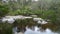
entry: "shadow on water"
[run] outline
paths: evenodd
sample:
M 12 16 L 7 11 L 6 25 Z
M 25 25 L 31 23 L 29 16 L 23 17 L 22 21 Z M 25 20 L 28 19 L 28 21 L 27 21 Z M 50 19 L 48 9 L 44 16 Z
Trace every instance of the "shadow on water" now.
M 49 23 L 45 24 L 41 25 L 43 24 L 38 24 L 31 20 L 31 22 L 29 19 L 25 20 L 27 19 L 23 20 L 20 21 L 18 19 L 17 21 L 16 20 L 14 24 L 16 24 L 14 26 L 18 28 L 14 30 L 18 30 L 14 33 L 18 32 L 16 33 L 23 32 L 25 34 L 60 34 L 59 31 L 60 33 L 60 27 L 56 25 Z M 18 23 L 16 23 L 18 21 L 20 22 Z M 23 24 L 22 25 L 22 23 L 23 23 Z M 18 24 L 20 25 L 17 25 Z

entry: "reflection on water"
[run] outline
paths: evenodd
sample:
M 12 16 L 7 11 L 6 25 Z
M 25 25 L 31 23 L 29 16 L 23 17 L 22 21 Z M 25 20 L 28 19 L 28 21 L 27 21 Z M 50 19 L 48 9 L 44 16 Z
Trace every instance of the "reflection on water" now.
M 50 29 L 47 28 L 46 30 L 42 31 L 41 28 L 39 28 L 36 26 L 34 27 L 34 30 L 31 29 L 30 28 L 26 28 L 26 30 L 24 34 L 58 34 L 58 33 L 55 33 L 50 30 Z M 39 30 L 40 29 L 40 30 Z
M 25 17 L 25 16 L 11 16 L 11 17 L 10 16 L 6 16 L 11 18 L 3 18 L 2 21 L 6 22 L 5 21 L 8 21 L 8 23 L 13 23 L 14 22 L 14 28 L 13 28 L 13 32 L 14 34 L 17 34 L 18 32 L 21 32 L 21 31 L 24 32 L 24 34 L 59 34 L 54 32 L 52 32 L 52 31 L 58 30 L 57 26 L 56 25 L 50 24 L 43 19 L 42 18 L 33 18 L 33 20 L 31 20 L 30 18 L 32 18 L 32 17 Z M 15 20 L 20 18 L 20 19 L 26 19 L 26 21 L 24 20 L 23 21 L 21 20 L 21 21 L 19 20 L 19 21 L 14 22 Z M 29 18 L 29 20 L 25 18 Z M 33 26 L 33 25 L 37 25 L 37 26 Z M 25 31 L 25 27 L 26 27 L 26 31 Z M 17 27 L 15 27 L 15 24 Z M 26 27 L 28 25 L 29 27 Z M 15 18 L 13 19 L 13 17 Z M 42 26 L 41 24 L 43 24 Z M 39 26 L 37 27 L 37 26 Z M 49 29 L 49 28 L 51 28 Z M 50 30 L 50 29 L 52 29 Z M 51 31 L 51 30 L 53 30 Z M 17 31 L 19 31 L 17 32 Z M 20 22 L 19 21 L 20 21 Z M 24 21 L 24 22 L 23 22 Z M 25 23 L 24 22 L 25 22 Z M 36 23 L 37 22 L 37 23 Z M 17 24 L 18 23 L 18 24 Z M 22 24 L 21 23 L 22 23 Z M 24 23 L 24 24 L 23 23 Z M 32 27 L 31 27 L 32 26 Z M 18 28 L 17 28 L 18 27 Z M 30 28 L 29 27 L 30 27 Z M 60 32 L 60 31 L 59 32 Z
M 59 34 L 57 32 L 53 32 L 48 28 L 45 30 L 44 30 L 40 27 L 35 26 L 31 28 L 26 27 L 26 32 L 25 30 L 24 34 Z M 14 34 L 19 34 L 19 33 L 18 31 L 17 33 L 17 28 L 16 27 L 14 28 L 13 29 Z M 21 34 L 21 31 L 20 33 Z

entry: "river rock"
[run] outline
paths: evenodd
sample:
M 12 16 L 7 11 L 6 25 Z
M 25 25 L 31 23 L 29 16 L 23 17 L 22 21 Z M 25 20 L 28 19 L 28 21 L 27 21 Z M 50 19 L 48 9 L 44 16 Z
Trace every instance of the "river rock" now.
M 37 18 L 39 16 L 35 15 L 29 15 L 32 17 Z

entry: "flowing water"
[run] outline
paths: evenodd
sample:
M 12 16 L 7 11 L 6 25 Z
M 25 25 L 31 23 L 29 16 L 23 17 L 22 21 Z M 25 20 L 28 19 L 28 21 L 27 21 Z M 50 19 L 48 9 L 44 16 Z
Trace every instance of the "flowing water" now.
M 59 31 L 60 33 L 60 27 L 58 28 L 57 28 L 54 26 L 52 25 L 49 29 L 49 26 L 47 24 L 48 28 L 45 29 L 41 27 L 36 26 L 30 27 L 26 27 L 26 31 L 22 33 L 21 32 L 17 32 L 18 28 L 17 30 L 17 27 L 14 27 L 13 30 L 13 34 L 60 34 Z M 10 18 L 11 19 L 6 19 L 4 20 L 3 18 L 3 22 L 4 21 L 8 20 L 9 23 L 13 23 L 14 21 L 14 20 Z M 34 18 L 33 20 L 37 21 L 38 19 L 39 24 L 41 24 L 39 20 L 43 20 L 40 18 Z M 44 24 L 48 22 L 42 21 L 43 25 Z M 26 18 L 33 18 L 31 17 L 23 17 Z M 15 16 L 13 17 L 16 19 L 17 19 Z M 20 16 L 18 19 L 21 18 Z M 24 30 L 23 28 L 22 30 Z M 51 29 L 51 27 L 52 27 L 52 28 Z
M 53 32 L 51 29 L 47 28 L 45 30 L 40 27 L 35 26 L 31 28 L 26 27 L 26 30 L 23 34 L 60 34 L 60 33 L 56 32 Z M 13 30 L 16 32 L 14 34 L 21 34 L 21 33 L 22 32 L 18 33 L 15 31 L 17 29 Z
M 42 29 L 37 27 L 36 25 L 34 28 L 34 30 L 27 28 L 24 34 L 59 34 L 55 32 L 52 32 L 48 27 L 46 30 L 42 30 Z

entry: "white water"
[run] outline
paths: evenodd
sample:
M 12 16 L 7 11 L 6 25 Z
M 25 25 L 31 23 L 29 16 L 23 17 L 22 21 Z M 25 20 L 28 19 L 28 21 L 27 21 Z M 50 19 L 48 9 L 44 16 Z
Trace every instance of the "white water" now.
M 42 31 L 41 28 L 38 28 L 37 26 L 34 27 L 34 30 L 30 29 L 30 28 L 26 27 L 26 31 L 23 33 L 22 32 L 17 32 L 17 28 L 15 27 L 15 28 L 13 28 L 13 32 L 14 34 L 58 34 L 58 33 L 55 33 L 51 31 L 50 29 L 47 28 L 47 29 Z M 39 30 L 40 29 L 40 30 Z
M 12 24 L 16 19 L 29 19 L 33 18 L 33 21 L 37 21 L 38 24 L 44 24 L 49 23 L 44 20 L 45 19 L 39 18 L 34 18 L 30 16 L 25 16 L 19 15 L 17 16 L 6 16 L 2 18 L 2 22 L 6 22 L 7 20 L 7 22 Z
M 39 30 L 40 28 L 39 29 L 36 25 L 34 28 L 34 30 L 30 29 L 31 28 L 26 27 L 26 29 L 25 33 L 21 32 L 16 32 L 17 30 L 16 26 L 14 29 L 13 27 L 13 33 L 16 34 L 57 34 L 59 33 L 55 33 L 51 31 L 51 30 L 47 28 L 48 29 L 41 31 L 43 30 Z
M 27 28 L 24 34 L 57 34 L 59 33 L 55 33 L 51 31 L 51 30 L 47 28 L 45 31 L 40 31 L 42 30 L 38 31 L 39 29 L 39 28 L 35 26 L 35 30 L 34 31 L 29 28 Z

